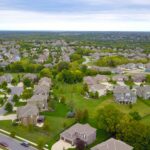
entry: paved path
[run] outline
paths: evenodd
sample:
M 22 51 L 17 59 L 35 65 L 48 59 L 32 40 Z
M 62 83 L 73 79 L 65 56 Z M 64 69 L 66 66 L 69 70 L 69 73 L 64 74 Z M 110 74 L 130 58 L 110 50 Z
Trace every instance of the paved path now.
M 17 119 L 17 118 L 16 114 L 10 114 L 12 115 L 0 116 L 0 121 L 3 120 L 13 120 Z
M 11 150 L 37 150 L 36 148 L 29 146 L 31 147 L 27 148 L 24 147 L 20 144 L 21 142 L 17 140 L 12 138 L 0 133 L 0 142 L 4 142 L 8 144 L 10 149 Z

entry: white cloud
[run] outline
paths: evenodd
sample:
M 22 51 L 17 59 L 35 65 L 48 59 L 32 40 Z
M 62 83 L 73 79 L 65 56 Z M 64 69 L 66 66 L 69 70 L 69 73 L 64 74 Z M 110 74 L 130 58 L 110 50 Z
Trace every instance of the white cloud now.
M 150 31 L 150 13 L 145 12 L 141 13 L 137 13 L 133 12 L 127 13 L 124 12 L 120 13 L 115 12 L 113 13 L 109 12 L 105 13 L 93 13 L 85 14 L 87 13 L 80 14 L 82 13 L 67 14 L 63 13 L 59 14 L 54 13 L 56 14 L 41 13 L 25 11 L 7 11 L 1 10 L 0 13 L 0 17 L 1 21 L 0 26 L 0 30 L 81 30 L 85 31 L 89 30 L 102 31 L 119 31 L 117 30 L 124 31 Z

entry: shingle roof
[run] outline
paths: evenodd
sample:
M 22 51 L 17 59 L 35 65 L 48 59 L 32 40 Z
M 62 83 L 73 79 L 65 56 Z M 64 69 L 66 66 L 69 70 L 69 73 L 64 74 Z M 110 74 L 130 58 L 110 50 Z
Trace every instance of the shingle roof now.
M 119 140 L 117 140 L 113 138 L 110 139 L 95 146 L 96 147 L 91 148 L 91 150 L 133 150 L 133 147 Z
M 39 111 L 37 107 L 38 106 L 32 105 L 26 104 L 28 105 L 23 106 L 18 108 L 17 111 L 18 118 L 22 118 L 31 116 L 32 115 L 38 115 Z
M 96 129 L 92 127 L 88 124 L 83 124 L 77 123 L 71 127 L 63 132 L 63 133 L 60 134 L 69 138 L 73 137 L 71 136 L 74 135 L 76 133 L 84 134 L 84 135 L 88 136 L 92 134 L 94 132 L 96 132 Z

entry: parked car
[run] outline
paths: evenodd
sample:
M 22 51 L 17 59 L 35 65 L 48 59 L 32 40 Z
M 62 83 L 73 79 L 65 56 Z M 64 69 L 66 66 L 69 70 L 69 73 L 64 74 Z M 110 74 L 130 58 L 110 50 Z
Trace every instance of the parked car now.
M 29 143 L 25 141 L 20 144 L 25 147 L 29 147 Z

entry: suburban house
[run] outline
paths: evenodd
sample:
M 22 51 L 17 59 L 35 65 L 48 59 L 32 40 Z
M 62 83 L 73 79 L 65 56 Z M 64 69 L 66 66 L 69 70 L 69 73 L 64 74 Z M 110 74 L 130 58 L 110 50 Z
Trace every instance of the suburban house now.
M 28 73 L 24 75 L 23 79 L 25 79 L 26 78 L 31 80 L 32 82 L 37 81 L 38 78 L 36 74 Z
M 86 76 L 88 77 L 84 77 L 83 82 L 83 83 L 88 85 L 92 85 L 96 84 L 96 82 L 94 78 L 90 76 Z
M 131 90 L 126 86 L 116 86 L 113 91 L 113 92 L 115 99 L 116 102 L 127 104 L 135 103 L 137 99 L 136 92 L 135 92 Z
M 123 82 L 128 80 L 128 77 L 124 75 L 116 75 L 112 77 L 112 80 L 118 82 Z
M 108 82 L 109 81 L 109 77 L 108 77 L 105 75 L 97 75 L 96 74 L 95 79 L 97 83 Z
M 122 141 L 114 139 L 115 138 L 112 138 L 108 139 L 108 140 L 101 143 L 97 145 L 90 149 L 93 150 L 133 150 L 133 147 L 127 144 Z
M 34 95 L 29 99 L 28 98 L 27 103 L 32 105 L 36 105 L 38 107 L 39 111 L 43 111 L 48 110 L 48 102 L 47 104 L 48 96 L 46 95 Z
M 88 85 L 89 92 L 95 93 L 98 92 L 99 96 L 106 95 L 106 94 L 108 90 L 112 90 L 113 88 L 113 86 L 112 85 L 108 83 L 109 79 L 107 76 L 103 75 L 97 75 L 94 77 L 89 77 L 91 76 L 84 77 L 83 82 L 83 83 Z
M 36 87 L 35 85 L 34 92 L 33 91 L 34 95 L 49 95 L 49 87 L 43 85 L 39 86 L 41 85 L 37 85 Z
M 71 127 L 63 132 L 63 133 L 60 134 L 60 139 L 65 141 L 73 145 L 77 144 L 76 143 L 76 140 L 80 139 L 80 140 L 84 141 L 86 145 L 92 144 L 95 141 L 96 137 L 96 129 L 92 127 L 88 124 L 83 124 L 77 123 Z
M 139 73 L 141 74 L 135 74 L 131 75 L 131 80 L 132 78 L 133 82 L 137 83 L 141 83 L 145 81 L 146 77 L 145 74 Z
M 149 100 L 150 98 L 150 86 L 148 85 L 144 86 L 140 86 L 136 88 L 136 90 L 137 96 L 141 97 L 146 100 Z
M 8 74 L 1 76 L 0 77 L 0 84 L 2 84 L 4 82 L 11 83 L 12 79 L 13 79 L 12 75 Z
M 96 84 L 94 85 L 90 85 L 89 88 L 89 92 L 95 93 L 98 92 L 98 95 L 101 96 L 106 95 L 107 91 L 107 89 L 105 85 L 101 84 Z
M 46 86 L 50 88 L 51 88 L 52 84 L 52 83 L 51 79 L 47 77 L 44 77 L 40 79 L 38 83 L 38 85 L 42 86 Z
M 17 119 L 24 125 L 28 125 L 32 124 L 35 125 L 37 123 L 37 119 L 39 115 L 39 111 L 37 107 L 38 106 L 32 105 L 27 104 L 27 105 L 19 107 L 18 106 L 17 113 Z
M 24 90 L 24 88 L 20 86 L 13 86 L 15 87 L 10 87 L 11 93 L 9 94 L 14 95 L 20 96 L 23 92 Z

